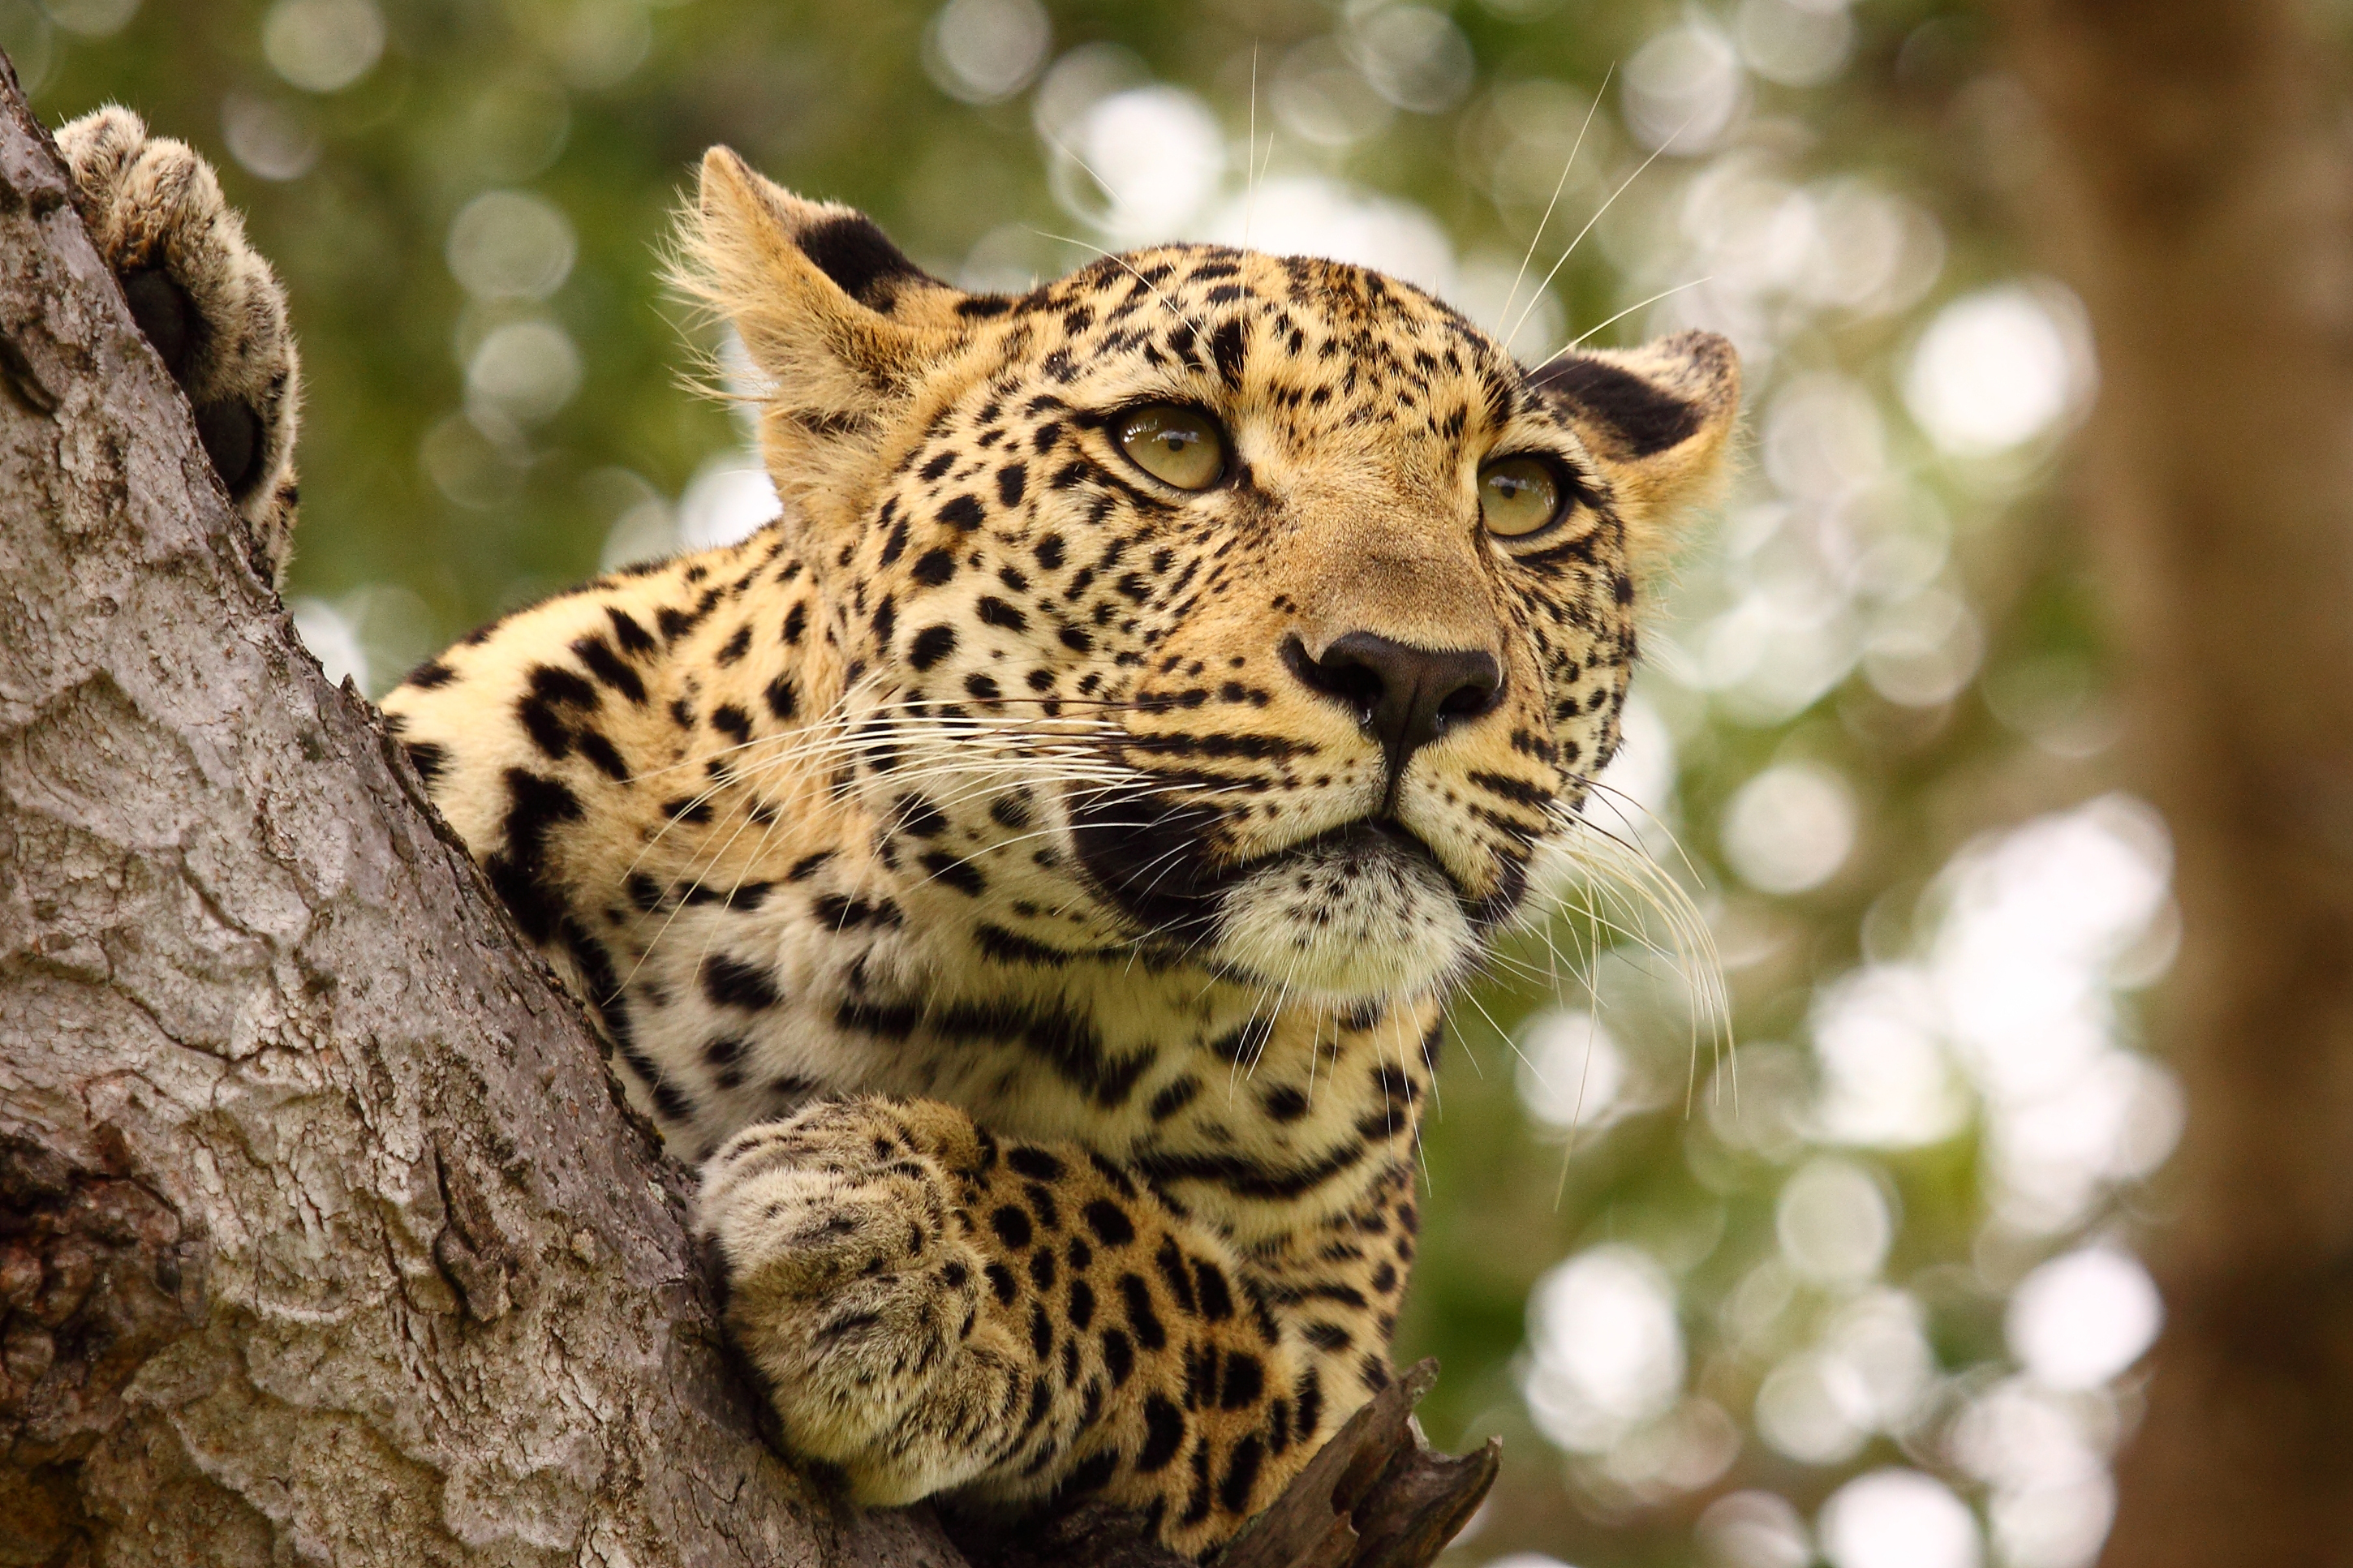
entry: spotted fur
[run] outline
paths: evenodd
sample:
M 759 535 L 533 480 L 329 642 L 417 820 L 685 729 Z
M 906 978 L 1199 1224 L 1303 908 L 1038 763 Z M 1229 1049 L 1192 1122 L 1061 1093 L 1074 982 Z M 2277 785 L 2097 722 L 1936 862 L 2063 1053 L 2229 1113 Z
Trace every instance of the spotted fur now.
M 744 542 L 616 574 L 497 622 L 415 671 L 384 705 L 431 794 L 517 917 L 595 1007 L 633 1095 L 704 1173 L 702 1224 L 727 1265 L 731 1322 L 797 1451 L 860 1500 L 1020 1510 L 1102 1498 L 1139 1509 L 1175 1548 L 1204 1555 L 1268 1501 L 1337 1424 L 1389 1378 L 1388 1345 L 1418 1229 L 1409 1157 L 1440 1047 L 1440 1004 L 1505 926 L 1540 910 L 1593 774 L 1616 747 L 1641 584 L 1717 470 L 1738 395 L 1726 345 L 1701 334 L 1525 369 L 1440 301 L 1360 267 L 1187 244 L 1112 257 L 1021 298 L 965 295 L 919 271 L 859 214 L 795 198 L 715 150 L 685 227 L 680 279 L 738 331 L 761 378 L 761 438 L 786 516 Z M 1115 416 L 1148 401 L 1208 409 L 1232 438 L 1227 479 L 1202 492 L 1176 491 L 1122 456 Z M 1475 475 L 1493 452 L 1546 453 L 1572 481 L 1574 513 L 1523 544 L 1482 531 Z M 1457 683 L 1409 731 L 1389 719 L 1402 670 Z

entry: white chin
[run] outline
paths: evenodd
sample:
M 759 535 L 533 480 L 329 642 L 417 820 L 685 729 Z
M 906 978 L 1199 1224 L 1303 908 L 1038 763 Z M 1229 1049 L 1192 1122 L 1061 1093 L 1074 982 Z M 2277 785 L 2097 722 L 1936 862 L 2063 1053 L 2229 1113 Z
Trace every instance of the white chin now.
M 1333 847 L 1310 852 L 1257 871 L 1224 893 L 1213 952 L 1223 966 L 1284 988 L 1297 1000 L 1342 1005 L 1433 989 L 1456 971 L 1476 946 L 1475 936 L 1445 877 L 1424 858 L 1394 849 Z

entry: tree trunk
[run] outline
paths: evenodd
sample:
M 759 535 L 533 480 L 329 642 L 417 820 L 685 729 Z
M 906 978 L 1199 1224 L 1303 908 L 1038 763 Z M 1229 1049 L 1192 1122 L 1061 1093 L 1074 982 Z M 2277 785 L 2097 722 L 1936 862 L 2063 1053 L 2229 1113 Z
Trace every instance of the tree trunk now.
M 2120 1467 L 2120 1510 L 2105 1559 L 2114 1568 L 2345 1563 L 2353 1543 L 2353 183 L 2335 53 L 2293 0 L 1999 0 L 2012 64 L 2040 104 L 2049 132 L 2036 216 L 2055 263 L 2086 300 L 2101 358 L 2104 392 L 2088 436 L 2084 492 L 2112 593 L 2119 668 L 2129 684 L 2137 784 L 2171 823 L 2185 936 L 2160 1026 L 2187 1087 L 2189 1122 L 2167 1186 L 2177 1216 L 2154 1250 L 2168 1312 L 2144 1424 Z
M 247 556 L 178 392 L 134 325 L 68 202 L 61 171 L 8 80 L 0 89 L 0 1563 L 958 1563 L 927 1517 L 831 1511 L 760 1444 L 752 1407 L 724 1367 L 711 1302 L 688 1239 L 681 1174 L 615 1096 L 581 1013 L 522 943 L 361 700 L 328 686 Z
M 0 1568 L 96 1564 L 799 1564 L 839 1568 L 1187 1568 L 1122 1515 L 1098 1510 L 1008 1531 L 964 1526 L 964 1555 L 925 1510 L 871 1513 L 831 1506 L 763 1446 L 757 1409 L 731 1369 L 687 1226 L 688 1181 L 615 1089 L 584 1016 L 515 930 L 364 700 L 328 686 L 248 556 L 178 391 L 134 324 L 68 201 L 64 175 L 0 55 Z M 1451 1460 L 1423 1447 L 1409 1413 L 1436 1370 L 1427 1363 L 1356 1416 L 1227 1556 L 1228 1568 L 1422 1568 L 1493 1483 L 1496 1448 Z

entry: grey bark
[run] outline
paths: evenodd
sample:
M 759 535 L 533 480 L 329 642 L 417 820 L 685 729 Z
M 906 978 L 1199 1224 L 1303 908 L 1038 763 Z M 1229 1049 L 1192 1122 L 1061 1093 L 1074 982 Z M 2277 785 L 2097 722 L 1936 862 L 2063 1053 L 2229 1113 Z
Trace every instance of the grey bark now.
M 1998 0 L 2011 65 L 2040 103 L 2047 133 L 2033 219 L 2051 259 L 2084 297 L 2099 346 L 2104 390 L 2085 442 L 2084 484 L 2130 704 L 2134 784 L 2163 810 L 2173 832 L 2185 935 L 2159 1029 L 2187 1086 L 2188 1125 L 2165 1192 L 2177 1215 L 2151 1253 L 2168 1310 L 2142 1430 L 2119 1464 L 2119 1513 L 2104 1561 L 2113 1568 L 2344 1563 L 2353 1545 L 2353 164 L 2340 59 L 2300 0 Z
M 681 1175 L 617 1100 L 581 1013 L 522 943 L 361 700 L 327 684 L 247 555 L 178 392 L 137 330 L 68 202 L 61 170 L 9 82 L 0 92 L 0 1563 L 954 1563 L 960 1561 L 923 1516 L 837 1514 L 761 1446 L 751 1406 L 725 1369 L 711 1302 L 689 1242 Z
M 616 1090 L 584 1015 L 525 944 L 364 700 L 328 685 L 248 555 L 178 391 L 136 327 L 69 202 L 63 173 L 0 55 L 0 1568 L 95 1564 L 553 1564 L 967 1568 L 928 1510 L 870 1513 L 832 1506 L 763 1446 L 758 1410 L 731 1367 L 687 1226 L 688 1180 Z M 1429 1451 L 1409 1415 L 1436 1370 L 1428 1363 L 1356 1417 L 1229 1558 L 1232 1568 L 1419 1568 L 1437 1554 L 1493 1481 L 1495 1446 L 1457 1461 Z M 959 1527 L 982 1568 L 1183 1568 L 1125 1516 L 1092 1510 L 1037 1528 Z

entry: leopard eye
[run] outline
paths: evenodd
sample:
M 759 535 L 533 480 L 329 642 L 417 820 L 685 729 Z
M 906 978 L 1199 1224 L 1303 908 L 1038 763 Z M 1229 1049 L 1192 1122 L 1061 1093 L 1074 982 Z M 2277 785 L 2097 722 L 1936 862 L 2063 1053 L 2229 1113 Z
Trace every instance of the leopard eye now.
M 1510 457 L 1487 464 L 1479 474 L 1479 496 L 1484 526 L 1492 534 L 1509 539 L 1524 538 L 1541 531 L 1554 521 L 1561 510 L 1561 486 L 1554 468 L 1544 460 L 1531 457 Z
M 1123 415 L 1117 425 L 1119 445 L 1127 457 L 1145 471 L 1174 488 L 1189 490 L 1202 490 L 1216 483 L 1226 468 L 1226 443 L 1216 421 L 1198 410 L 1174 405 L 1155 405 Z

